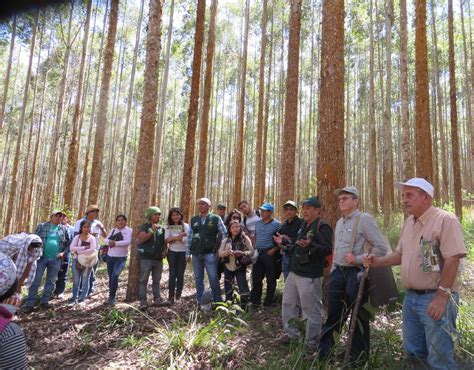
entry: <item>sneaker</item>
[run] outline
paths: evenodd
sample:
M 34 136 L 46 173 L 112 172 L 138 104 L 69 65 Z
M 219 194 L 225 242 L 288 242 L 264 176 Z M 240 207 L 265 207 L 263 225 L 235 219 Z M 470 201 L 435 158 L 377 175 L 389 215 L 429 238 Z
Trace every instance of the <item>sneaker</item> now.
M 81 307 L 85 307 L 86 304 L 85 301 L 80 301 L 79 303 L 78 301 L 78 306 Z
M 62 294 L 57 294 L 55 297 L 57 298 L 55 299 L 62 300 L 64 299 L 64 293 L 60 293 Z
M 142 301 L 141 303 L 140 301 L 139 309 L 141 310 L 145 310 L 149 307 L 148 306 L 147 302 Z
M 174 304 L 174 300 L 175 299 L 171 298 L 167 300 L 166 305 L 169 306 L 173 305 Z
M 47 303 L 43 303 L 39 305 L 40 309 L 45 310 L 47 310 L 53 308 L 53 306 L 51 304 Z
M 158 299 L 154 299 L 153 304 L 155 306 L 163 306 L 164 304 L 163 300 L 160 298 Z
M 76 306 L 78 302 L 75 300 L 71 300 L 69 304 L 68 303 L 68 307 L 72 307 Z
M 111 306 L 115 305 L 115 299 L 109 298 L 107 302 L 108 305 L 113 305 Z
M 278 339 L 278 344 L 283 345 L 288 345 L 293 341 L 297 339 L 289 336 L 286 334 L 283 335 L 283 336 Z

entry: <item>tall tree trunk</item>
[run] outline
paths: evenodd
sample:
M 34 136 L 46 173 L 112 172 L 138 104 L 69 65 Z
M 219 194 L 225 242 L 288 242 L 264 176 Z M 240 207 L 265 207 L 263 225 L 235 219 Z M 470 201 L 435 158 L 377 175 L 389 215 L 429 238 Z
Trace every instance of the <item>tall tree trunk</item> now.
M 264 195 L 264 192 L 261 191 L 262 187 L 261 182 L 265 183 L 265 175 L 262 171 L 263 160 L 264 160 L 262 153 L 263 135 L 264 104 L 265 90 L 265 62 L 266 44 L 267 34 L 266 30 L 268 7 L 268 0 L 263 0 L 263 7 L 261 25 L 262 33 L 260 55 L 259 78 L 259 90 L 258 105 L 257 128 L 256 156 L 255 175 L 255 182 L 254 205 L 262 204 Z
M 119 0 L 111 0 L 111 6 L 106 45 L 104 51 L 104 61 L 102 73 L 102 80 L 99 98 L 99 102 L 93 156 L 93 164 L 90 177 L 88 201 L 89 204 L 96 204 L 98 200 L 98 196 L 101 179 L 103 165 L 104 145 L 105 132 L 107 124 L 108 102 L 113 61 L 118 18 Z
M 198 198 L 205 196 L 205 187 L 207 167 L 207 159 L 208 133 L 210 104 L 212 89 L 212 84 L 215 43 L 215 28 L 217 8 L 217 0 L 212 0 L 210 9 L 211 13 L 209 26 L 207 50 L 206 63 L 203 104 L 201 128 L 200 131 L 198 171 L 197 177 L 196 194 Z
M 377 181 L 377 144 L 375 114 L 375 80 L 374 71 L 375 67 L 374 46 L 373 21 L 373 0 L 370 0 L 370 7 L 369 11 L 370 15 L 370 50 L 369 75 L 370 73 L 369 82 L 369 154 L 369 182 L 371 206 L 372 213 L 378 213 L 378 204 Z
M 148 31 L 146 43 L 146 61 L 144 75 L 143 107 L 141 116 L 140 135 L 136 165 L 135 170 L 135 181 L 132 196 L 131 207 L 132 211 L 131 218 L 131 222 L 136 235 L 133 239 L 127 289 L 126 300 L 130 302 L 134 300 L 138 297 L 138 284 L 140 267 L 137 252 L 137 245 L 135 241 L 140 225 L 143 221 L 145 212 L 150 203 L 151 191 L 151 173 L 150 169 L 153 163 L 153 159 L 155 128 L 157 117 L 158 85 L 158 81 L 159 75 L 158 70 L 160 58 L 161 44 L 161 30 L 162 0 L 150 0 L 149 7 L 149 13 Z
M 78 82 L 73 116 L 72 121 L 72 129 L 67 163 L 68 165 L 65 178 L 64 195 L 64 207 L 72 209 L 74 194 L 76 175 L 78 163 L 78 152 L 79 148 L 78 137 L 79 131 L 78 133 L 79 120 L 81 113 L 82 92 L 84 83 L 85 64 L 87 53 L 89 33 L 90 23 L 92 4 L 92 0 L 88 0 L 87 4 L 86 17 L 84 28 L 84 32 L 81 59 L 78 77 Z
M 37 10 L 34 20 L 33 31 L 31 39 L 29 60 L 26 78 L 24 88 L 24 92 L 20 117 L 18 123 L 18 134 L 13 165 L 12 170 L 10 187 L 7 210 L 5 220 L 5 227 L 4 234 L 7 235 L 11 233 L 12 217 L 15 206 L 15 202 L 17 193 L 17 182 L 18 168 L 21 151 L 21 146 L 25 121 L 25 116 L 28 102 L 30 87 L 31 73 L 34 54 L 39 16 L 39 10 Z
M 409 124 L 409 100 L 408 77 L 408 57 L 407 46 L 408 42 L 407 21 L 407 7 L 406 0 L 400 0 L 400 81 L 401 103 L 401 108 L 402 148 L 401 154 L 402 158 L 402 179 L 407 180 L 414 177 L 414 162 L 411 155 L 410 122 Z
M 295 199 L 295 164 L 296 144 L 298 105 L 298 89 L 299 67 L 299 53 L 302 0 L 291 0 L 291 7 L 288 52 L 287 82 L 286 87 L 285 118 L 283 133 L 285 140 L 285 150 L 281 152 L 281 170 L 280 174 L 281 180 L 280 197 L 280 201 L 285 201 L 289 199 Z
M 448 169 L 447 150 L 445 130 L 445 124 L 446 120 L 443 119 L 443 94 L 440 81 L 439 61 L 437 39 L 435 8 L 434 0 L 431 0 L 431 10 L 432 32 L 433 56 L 433 66 L 436 91 L 437 106 L 433 108 L 436 109 L 440 131 L 439 136 L 440 136 L 441 166 L 441 189 L 436 189 L 437 192 L 441 192 L 441 199 L 443 203 L 449 202 L 449 197 L 448 193 L 449 189 L 448 177 Z
M 17 19 L 15 14 L 14 16 L 12 26 L 12 30 L 10 44 L 8 61 L 7 68 L 5 73 L 4 86 L 4 90 L 2 100 L 2 104 L 0 110 L 0 136 L 3 131 L 3 127 L 5 108 L 8 95 L 8 91 L 10 78 L 11 68 L 13 58 L 14 48 L 16 35 Z
M 425 178 L 429 181 L 433 181 L 432 148 L 429 108 L 429 91 L 427 50 L 426 27 L 426 0 L 415 0 L 416 14 L 415 56 L 416 84 L 416 104 L 415 109 L 416 131 L 416 176 Z
M 321 70 L 321 82 L 319 104 L 319 126 L 317 176 L 318 181 L 317 188 L 325 211 L 323 215 L 333 228 L 339 216 L 338 206 L 334 194 L 334 190 L 345 185 L 345 174 L 344 165 L 345 161 L 344 146 L 344 0 L 323 0 L 322 25 Z
M 129 131 L 132 104 L 136 70 L 136 66 L 140 43 L 141 26 L 143 18 L 144 0 L 141 1 L 139 17 L 137 27 L 134 51 L 132 62 L 130 81 L 127 102 L 127 108 L 125 122 L 125 128 L 122 140 L 122 149 L 120 161 L 120 173 L 118 179 L 118 186 L 115 203 L 115 214 L 118 214 L 120 210 L 125 210 L 126 204 L 121 202 L 122 196 L 122 190 L 124 179 L 125 160 L 128 146 L 127 143 Z
M 453 10 L 452 0 L 448 0 L 448 27 L 449 49 L 449 64 L 450 98 L 450 108 L 451 130 L 452 158 L 454 183 L 454 200 L 456 216 L 460 219 L 462 219 L 462 204 L 461 181 L 460 155 L 458 131 L 457 113 L 456 94 L 455 65 L 454 37 Z
M 394 200 L 394 194 L 393 159 L 392 135 L 391 112 L 391 71 L 392 29 L 393 7 L 392 0 L 385 0 L 386 40 L 386 87 L 383 132 L 383 196 L 385 200 L 383 203 L 384 221 L 384 227 L 388 227 L 390 224 L 390 215 L 393 208 Z
M 248 43 L 249 25 L 250 1 L 246 0 L 245 15 L 245 22 L 243 46 L 240 81 L 240 97 L 238 115 L 238 123 L 236 149 L 235 156 L 236 162 L 235 166 L 233 204 L 235 207 L 242 199 L 242 180 L 243 172 L 244 150 L 244 133 L 245 111 L 246 84 L 247 64 Z
M 192 70 L 191 92 L 188 113 L 188 123 L 186 137 L 186 144 L 183 169 L 180 207 L 183 213 L 183 218 L 188 221 L 190 213 L 194 166 L 195 144 L 196 129 L 198 117 L 199 96 L 202 53 L 202 48 L 204 36 L 204 29 L 206 0 L 198 0 L 197 9 L 195 35 L 195 40 Z

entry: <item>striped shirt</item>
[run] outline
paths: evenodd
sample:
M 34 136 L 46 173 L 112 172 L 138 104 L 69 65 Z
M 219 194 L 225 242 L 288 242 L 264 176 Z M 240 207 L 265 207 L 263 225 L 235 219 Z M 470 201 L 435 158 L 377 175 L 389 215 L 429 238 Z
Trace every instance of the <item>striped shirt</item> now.
M 256 245 L 255 245 L 257 249 L 265 249 L 273 247 L 274 245 L 273 235 L 280 229 L 281 223 L 277 220 L 273 219 L 266 223 L 262 220 L 260 220 L 256 223 L 255 228 Z
M 15 322 L 10 322 L 0 333 L 0 369 L 27 369 L 26 346 L 26 340 L 21 328 Z

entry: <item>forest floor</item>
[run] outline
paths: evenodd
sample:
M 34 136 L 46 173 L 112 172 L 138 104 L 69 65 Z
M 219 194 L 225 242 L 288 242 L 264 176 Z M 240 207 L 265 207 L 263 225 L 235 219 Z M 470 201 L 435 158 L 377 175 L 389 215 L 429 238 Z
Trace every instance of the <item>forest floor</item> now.
M 105 266 L 102 262 L 98 272 L 97 291 L 84 307 L 69 308 L 66 301 L 52 300 L 53 309 L 46 311 L 38 311 L 19 317 L 19 322 L 27 336 L 29 365 L 34 368 L 109 367 L 220 368 L 307 368 L 336 367 L 341 365 L 344 349 L 342 344 L 337 350 L 337 354 L 330 364 L 320 364 L 316 358 L 305 355 L 302 344 L 293 344 L 289 347 L 279 345 L 278 338 L 283 334 L 280 316 L 280 308 L 277 304 L 269 309 L 239 313 L 234 306 L 229 305 L 216 312 L 198 312 L 194 303 L 194 290 L 191 271 L 187 268 L 182 302 L 169 307 L 150 307 L 144 314 L 138 310 L 137 302 L 132 305 L 120 303 L 113 307 L 107 306 L 107 278 Z M 371 358 L 367 368 L 405 368 L 409 366 L 404 357 L 401 340 L 401 304 L 395 304 L 387 309 L 374 311 L 374 319 L 371 325 Z M 457 345 L 458 359 L 464 369 L 473 368 L 474 363 L 472 355 L 473 344 L 474 290 L 474 265 L 471 260 L 464 276 L 464 286 L 459 321 L 462 336 Z M 124 300 L 127 271 L 123 271 L 118 292 L 118 301 Z M 168 270 L 165 264 L 161 285 L 163 298 L 166 298 Z M 280 281 L 276 299 L 281 302 L 282 285 Z

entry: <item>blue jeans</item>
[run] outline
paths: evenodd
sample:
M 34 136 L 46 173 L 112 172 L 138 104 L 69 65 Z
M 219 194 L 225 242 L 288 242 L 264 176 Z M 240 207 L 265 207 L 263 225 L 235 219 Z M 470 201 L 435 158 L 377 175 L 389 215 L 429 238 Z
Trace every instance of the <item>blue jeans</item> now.
M 60 269 L 58 273 L 57 279 L 54 291 L 54 294 L 57 295 L 63 294 L 64 292 L 67 280 L 67 275 L 69 267 L 69 255 L 68 255 L 62 260 L 62 264 Z
M 89 280 L 87 296 L 88 296 L 95 292 L 95 288 L 96 272 L 98 268 L 99 262 L 99 260 L 92 268 L 91 272 L 89 276 Z
M 442 319 L 436 321 L 431 318 L 428 313 L 428 307 L 436 293 L 418 294 L 407 290 L 403 305 L 403 336 L 404 350 L 411 359 L 423 360 L 427 360 L 429 367 L 435 369 L 458 369 L 454 357 L 453 337 L 456 333 L 455 324 L 457 313 L 457 305 L 459 298 L 457 293 L 453 294 L 452 298 L 448 301 L 446 311 Z
M 198 304 L 201 304 L 202 297 L 204 290 L 204 268 L 207 272 L 210 286 L 213 294 L 213 298 L 214 302 L 222 302 L 221 292 L 217 269 L 217 262 L 213 253 L 208 253 L 206 254 L 192 254 L 192 262 L 195 280 L 196 288 L 196 300 Z
M 72 263 L 73 281 L 73 292 L 72 301 L 74 302 L 79 299 L 79 303 L 85 300 L 87 296 L 89 281 L 90 275 L 93 267 L 85 267 L 84 270 L 80 271 L 76 268 L 77 263 L 77 259 L 75 258 Z
M 24 305 L 26 307 L 34 307 L 38 291 L 41 285 L 42 280 L 45 270 L 47 270 L 46 278 L 43 293 L 40 299 L 40 304 L 47 304 L 52 294 L 59 270 L 60 270 L 62 264 L 62 260 L 58 258 L 41 257 L 37 262 L 37 267 L 34 280 L 29 289 L 29 293 Z
M 109 279 L 109 303 L 114 303 L 120 275 L 126 263 L 126 257 L 113 257 L 107 256 L 107 268 Z

